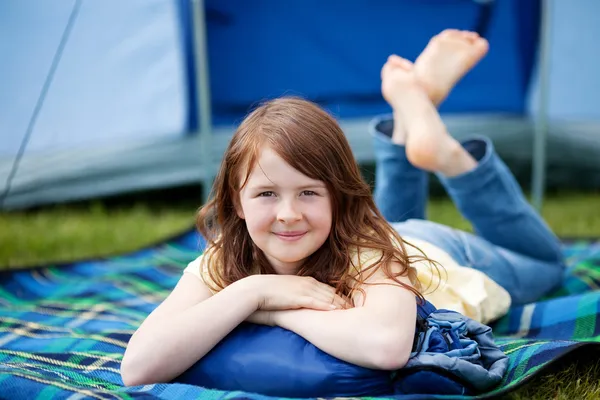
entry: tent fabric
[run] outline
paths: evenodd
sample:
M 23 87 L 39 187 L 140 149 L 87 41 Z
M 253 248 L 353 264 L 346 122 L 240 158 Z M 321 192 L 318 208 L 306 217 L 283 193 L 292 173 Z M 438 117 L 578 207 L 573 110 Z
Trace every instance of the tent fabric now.
M 168 295 L 179 279 L 187 263 L 197 257 L 204 245 L 202 238 L 195 232 L 188 232 L 169 241 L 131 253 L 98 259 L 90 259 L 68 264 L 50 264 L 23 271 L 0 272 L 0 393 L 7 398 L 18 400 L 35 398 L 60 399 L 81 397 L 103 399 L 119 397 L 177 399 L 181 398 L 266 400 L 275 398 L 251 393 L 208 390 L 197 386 L 171 383 L 124 388 L 118 371 L 128 339 L 147 315 Z M 562 286 L 546 298 L 536 303 L 511 308 L 507 315 L 492 325 L 496 341 L 509 358 L 509 367 L 499 387 L 477 398 L 489 398 L 515 390 L 531 378 L 544 372 L 549 365 L 564 361 L 565 355 L 581 350 L 589 352 L 597 350 L 600 337 L 600 293 L 594 290 L 598 287 L 597 271 L 600 266 L 600 240 L 574 240 L 564 242 L 563 249 L 568 265 Z M 428 395 L 392 396 L 396 399 L 435 398 Z M 465 396 L 450 396 L 454 399 L 469 399 Z
M 185 124 L 188 111 L 186 101 L 187 82 L 182 66 L 184 61 L 176 2 L 160 0 L 133 0 L 125 2 L 92 0 L 80 1 L 80 6 L 54 76 L 48 77 L 50 65 L 57 52 L 69 15 L 78 2 L 74 0 L 59 0 L 51 2 L 27 0 L 2 2 L 0 6 L 0 36 L 13 39 L 0 41 L 0 54 L 11 62 L 0 63 L 0 77 L 3 89 L 0 93 L 0 131 L 6 140 L 0 141 L 0 155 L 13 155 L 20 144 L 46 79 L 51 78 L 49 89 L 27 145 L 27 154 L 107 145 L 115 141 L 123 143 L 141 138 L 179 136 L 189 128 Z
M 109 173 L 100 183 L 93 178 L 93 171 L 104 167 L 120 149 L 135 147 L 151 142 L 154 147 L 166 140 L 183 137 L 188 131 L 188 83 L 183 66 L 186 56 L 182 43 L 183 32 L 179 23 L 180 14 L 177 0 L 133 0 L 125 2 L 97 0 L 61 0 L 51 1 L 0 1 L 0 53 L 5 61 L 0 64 L 0 197 L 4 190 L 9 174 L 16 161 L 22 161 L 12 186 L 17 200 L 8 198 L 5 205 L 18 204 L 19 193 L 25 191 L 32 193 L 25 205 L 100 193 L 112 185 L 111 181 L 127 179 L 125 172 Z M 122 155 L 140 170 L 147 161 L 159 162 L 136 157 L 136 151 Z M 21 144 L 26 145 L 22 160 L 16 160 Z M 48 187 L 61 195 L 45 196 Z M 95 159 L 83 166 L 76 159 Z M 72 29 L 66 30 L 73 13 Z M 53 62 L 58 66 L 51 75 Z M 128 181 L 133 188 L 136 182 Z M 84 185 L 87 179 L 92 185 Z
M 207 17 L 210 70 L 212 75 L 213 120 L 217 123 L 241 117 L 255 101 L 287 94 L 297 94 L 319 102 L 340 118 L 364 117 L 390 110 L 380 94 L 380 68 L 390 54 L 395 53 L 414 61 L 432 36 L 447 28 L 475 29 L 483 6 L 480 2 L 460 0 L 427 0 L 415 2 L 411 0 L 368 2 L 301 0 L 281 2 L 266 0 L 247 2 L 239 0 L 224 2 L 211 0 L 207 2 Z M 494 2 L 492 15 L 486 34 L 491 43 L 491 52 L 458 86 L 441 110 L 448 113 L 523 113 L 530 75 L 534 64 L 539 22 L 539 14 L 531 11 L 538 2 L 506 1 Z

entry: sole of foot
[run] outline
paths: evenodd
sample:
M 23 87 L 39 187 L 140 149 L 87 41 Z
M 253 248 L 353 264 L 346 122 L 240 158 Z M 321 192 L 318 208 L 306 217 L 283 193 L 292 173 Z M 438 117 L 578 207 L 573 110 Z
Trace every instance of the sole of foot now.
M 489 52 L 489 42 L 474 32 L 451 29 L 447 29 L 432 38 L 426 47 L 414 63 L 414 71 L 420 84 L 424 87 L 430 98 L 436 106 L 442 103 L 454 87 L 464 76 L 468 72 Z

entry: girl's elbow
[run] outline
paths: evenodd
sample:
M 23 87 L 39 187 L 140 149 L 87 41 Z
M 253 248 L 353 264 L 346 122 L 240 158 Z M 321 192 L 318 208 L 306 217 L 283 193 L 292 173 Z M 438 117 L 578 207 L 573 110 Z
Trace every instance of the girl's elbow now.
M 390 351 L 388 348 L 388 351 L 383 351 L 378 359 L 374 360 L 375 368 L 382 370 L 391 371 L 398 370 L 404 367 L 407 363 L 409 359 L 410 353 L 405 351 Z
M 142 377 L 137 376 L 133 373 L 129 371 L 122 368 L 121 369 L 121 376 L 124 386 L 129 387 L 141 385 L 145 384 L 144 383 L 142 379 L 139 379 Z
M 126 386 L 136 386 L 146 384 L 148 379 L 143 367 L 134 361 L 131 355 L 126 354 L 123 358 L 120 367 L 120 372 L 123 383 Z
M 120 366 L 120 373 L 124 385 L 129 387 L 134 386 L 157 383 L 158 381 L 156 376 L 154 376 L 150 363 L 146 360 L 142 360 L 134 354 L 126 351 Z
M 397 370 L 403 368 L 409 360 L 412 348 L 412 343 L 406 343 L 397 335 L 390 335 L 379 343 L 374 351 L 375 355 L 373 362 L 377 369 L 386 370 Z
M 125 359 L 123 360 L 120 367 L 120 374 L 124 385 L 129 387 L 131 386 L 135 386 L 143 384 L 141 378 L 143 377 L 137 375 L 135 369 L 131 367 L 126 364 Z

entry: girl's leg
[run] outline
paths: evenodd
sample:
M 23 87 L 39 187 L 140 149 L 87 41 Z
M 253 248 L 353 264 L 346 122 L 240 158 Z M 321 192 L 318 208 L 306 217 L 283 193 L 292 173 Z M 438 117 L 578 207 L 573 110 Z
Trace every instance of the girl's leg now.
M 477 233 L 494 244 L 540 260 L 553 261 L 560 259 L 561 254 L 558 240 L 525 199 L 512 174 L 496 154 L 490 141 L 484 138 L 464 142 L 460 145 L 448 135 L 435 108 L 426 104 L 413 110 L 403 109 L 413 117 L 415 112 L 420 112 L 421 120 L 402 121 L 404 125 L 403 133 L 409 155 L 416 166 L 436 173 L 461 212 L 472 224 Z M 414 70 L 415 77 L 435 106 L 441 102 L 459 79 L 488 52 L 488 43 L 475 33 L 447 30 L 433 38 L 415 63 Z M 389 102 L 393 105 L 395 92 L 389 89 Z M 394 114 L 403 114 L 399 109 Z M 395 115 L 395 119 L 400 119 L 400 115 Z
M 406 140 L 406 130 L 399 112 L 394 111 L 393 116 L 385 116 L 376 119 L 370 129 L 373 136 L 376 165 L 376 184 L 374 192 L 375 200 L 384 217 L 391 222 L 399 222 L 411 219 L 425 219 L 428 190 L 428 173 L 413 166 L 407 159 L 405 146 Z M 487 52 L 487 42 L 479 37 L 476 33 L 456 30 L 446 30 L 432 38 L 414 64 L 414 74 L 420 86 L 424 89 L 432 103 L 437 107 L 448 95 L 455 85 Z M 382 69 L 382 93 L 393 109 L 394 86 L 390 83 L 391 71 L 395 68 L 413 69 L 412 63 L 397 56 L 391 56 Z
M 413 166 L 408 160 L 406 155 L 405 146 L 392 142 L 392 133 L 394 129 L 394 124 L 400 122 L 390 117 L 376 118 L 371 127 L 376 163 L 376 170 L 374 198 L 379 209 L 386 220 L 392 222 L 400 222 L 410 219 L 424 219 L 426 212 L 426 204 L 428 192 L 428 174 L 424 171 Z
M 465 173 L 455 176 L 448 176 L 437 174 L 462 215 L 470 221 L 479 237 L 463 233 L 459 235 L 465 249 L 464 258 L 477 268 L 483 270 L 494 280 L 509 290 L 515 303 L 519 304 L 534 301 L 553 288 L 563 279 L 564 267 L 560 242 L 543 220 L 527 201 L 513 175 L 494 151 L 491 141 L 487 138 L 479 138 L 464 142 L 463 147 L 479 162 L 475 168 Z
M 505 289 L 511 296 L 513 305 L 527 304 L 535 301 L 556 287 L 563 280 L 564 268 L 563 260 L 545 261 L 503 248 L 481 237 L 430 221 L 420 220 L 411 220 L 393 225 L 400 235 L 410 242 L 411 238 L 424 240 L 435 245 L 446 252 L 460 265 L 480 270 Z
M 447 176 L 442 173 L 437 174 L 448 193 L 463 216 L 470 221 L 478 235 L 496 245 L 515 252 L 541 261 L 558 262 L 562 257 L 560 242 L 540 216 L 526 200 L 518 184 L 508 168 L 494 151 L 492 142 L 487 138 L 478 138 L 463 142 L 463 147 L 478 162 L 476 168 L 456 176 Z
M 481 237 L 471 235 L 424 221 L 410 221 L 397 229 L 406 236 L 411 236 L 407 231 L 411 224 L 422 228 L 412 235 L 428 240 L 450 253 L 457 261 L 481 270 L 508 290 L 516 304 L 534 300 L 557 284 L 561 278 L 563 269 L 558 241 L 524 199 L 513 178 L 506 167 L 493 152 L 492 144 L 484 139 L 477 139 L 461 144 L 448 134 L 435 108 L 425 93 L 417 84 L 413 72 L 407 69 L 395 68 L 390 83 L 397 88 L 393 99 L 394 109 L 400 112 L 407 133 L 406 142 L 406 155 L 410 162 L 417 167 L 438 174 L 460 210 L 471 221 Z

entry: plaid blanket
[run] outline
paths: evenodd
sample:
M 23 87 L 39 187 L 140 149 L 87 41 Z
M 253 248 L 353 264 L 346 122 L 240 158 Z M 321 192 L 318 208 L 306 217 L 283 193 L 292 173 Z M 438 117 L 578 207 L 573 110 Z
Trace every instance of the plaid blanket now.
M 168 294 L 179 278 L 185 265 L 196 256 L 202 243 L 197 233 L 189 232 L 164 243 L 126 255 L 61 265 L 46 266 L 18 272 L 0 273 L 0 398 L 12 399 L 149 398 L 177 399 L 181 398 L 226 399 L 242 398 L 257 400 L 266 400 L 265 396 L 239 392 L 222 392 L 181 384 L 161 384 L 130 388 L 124 387 L 119 374 L 119 366 L 128 339 L 147 314 Z M 503 382 L 496 390 L 479 397 L 484 398 L 513 390 L 554 361 L 582 346 L 594 346 L 600 338 L 600 292 L 595 291 L 600 283 L 600 242 L 591 240 L 565 242 L 564 249 L 569 265 L 564 284 L 557 292 L 537 303 L 511 309 L 509 314 L 495 324 L 494 331 L 498 342 L 510 359 L 509 370 Z M 418 399 L 422 396 L 400 396 L 404 399 Z

